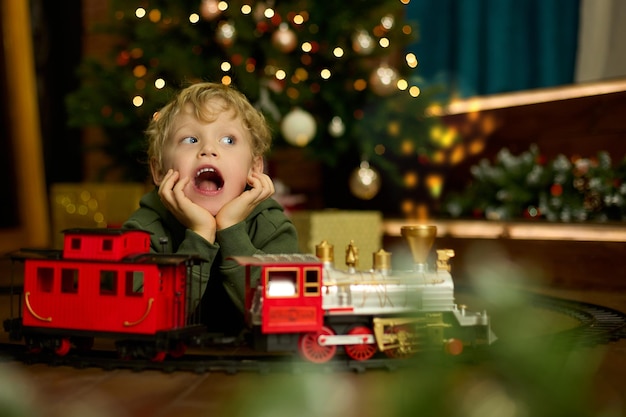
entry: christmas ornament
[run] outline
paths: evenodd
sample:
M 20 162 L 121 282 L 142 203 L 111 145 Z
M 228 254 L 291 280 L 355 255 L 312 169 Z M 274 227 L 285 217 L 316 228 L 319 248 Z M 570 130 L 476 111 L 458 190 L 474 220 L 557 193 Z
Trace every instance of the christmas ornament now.
M 362 161 L 359 167 L 352 172 L 349 179 L 349 186 L 350 190 L 354 196 L 363 200 L 369 200 L 376 196 L 380 190 L 381 182 L 380 177 L 377 171 L 371 168 L 368 161 Z
M 223 21 L 219 23 L 216 34 L 216 41 L 221 45 L 225 47 L 230 47 L 234 42 L 236 38 L 236 31 L 235 27 L 231 22 L 227 21 Z
M 383 63 L 371 73 L 369 81 L 370 87 L 374 93 L 380 96 L 387 96 L 397 90 L 396 84 L 398 80 L 399 76 L 397 71 L 385 63 Z
M 375 45 L 374 40 L 370 34 L 366 30 L 360 29 L 353 34 L 352 41 L 352 47 L 354 51 L 358 54 L 363 55 L 369 55 L 373 50 Z
M 345 132 L 345 124 L 344 124 L 342 119 L 338 116 L 334 116 L 331 120 L 328 126 L 328 131 L 330 135 L 336 138 L 342 136 Z
M 290 111 L 287 115 L 285 115 L 281 123 L 281 132 L 287 142 L 292 145 L 303 147 L 307 145 L 313 138 L 316 132 L 316 124 L 315 120 L 311 114 L 298 107 L 296 107 Z
M 118 66 L 123 66 L 127 65 L 130 61 L 131 56 L 129 52 L 125 50 L 124 50 L 120 52 L 116 58 L 116 62 Z
M 265 9 L 268 7 L 266 3 L 262 1 L 257 1 L 254 7 L 253 14 L 252 14 L 255 21 L 258 22 L 264 19 L 265 17 L 264 12 L 265 14 Z
M 288 24 L 284 22 L 280 24 L 278 29 L 273 33 L 272 38 L 272 44 L 280 51 L 284 53 L 290 53 L 296 48 L 297 44 L 297 37 L 294 31 L 289 28 Z
M 201 17 L 206 20 L 211 21 L 216 19 L 221 13 L 218 6 L 218 0 L 202 0 L 199 10 Z

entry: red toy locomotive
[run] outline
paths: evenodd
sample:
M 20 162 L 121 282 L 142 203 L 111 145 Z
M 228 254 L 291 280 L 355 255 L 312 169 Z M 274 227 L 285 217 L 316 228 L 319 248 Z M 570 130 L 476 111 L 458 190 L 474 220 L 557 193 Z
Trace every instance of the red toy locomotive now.
M 454 255 L 451 250 L 439 250 L 436 270 L 432 271 L 426 260 L 436 235 L 435 226 L 410 226 L 402 229 L 414 255 L 415 267 L 411 271 L 391 272 L 390 254 L 382 250 L 374 254 L 374 269 L 367 271 L 357 271 L 357 250 L 351 243 L 346 250 L 347 270 L 335 269 L 333 247 L 324 242 L 318 246 L 316 255 L 292 254 L 268 255 L 233 258 L 246 269 L 246 311 L 253 349 L 261 351 L 297 352 L 307 361 L 321 363 L 331 360 L 341 346 L 348 357 L 355 360 L 368 360 L 381 352 L 390 358 L 407 357 L 421 349 L 442 349 L 451 354 L 460 354 L 466 346 L 488 345 L 495 340 L 486 312 L 470 312 L 454 303 L 454 286 L 447 259 Z M 19 251 L 12 259 L 24 262 L 24 283 L 16 316 L 12 300 L 11 318 L 5 321 L 5 328 L 15 340 L 24 340 L 29 350 L 50 349 L 59 355 L 66 355 L 72 347 L 88 348 L 96 337 L 113 338 L 121 356 L 149 358 L 160 361 L 168 354 L 175 357 L 183 354 L 187 346 L 201 345 L 207 341 L 205 328 L 197 322 L 195 301 L 202 297 L 192 293 L 191 274 L 193 269 L 202 267 L 200 260 L 193 256 L 149 253 L 149 232 L 118 229 L 73 229 L 65 231 L 63 251 Z M 252 268 L 260 268 L 259 280 L 253 279 Z

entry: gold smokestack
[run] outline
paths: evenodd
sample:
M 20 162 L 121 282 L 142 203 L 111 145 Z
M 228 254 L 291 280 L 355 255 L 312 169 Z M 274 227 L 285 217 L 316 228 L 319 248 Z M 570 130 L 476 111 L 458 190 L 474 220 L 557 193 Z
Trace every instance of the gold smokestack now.
M 411 250 L 416 270 L 422 272 L 426 271 L 426 261 L 435 239 L 437 232 L 436 226 L 432 225 L 417 225 L 413 226 L 405 226 L 401 227 L 401 234 L 407 241 Z

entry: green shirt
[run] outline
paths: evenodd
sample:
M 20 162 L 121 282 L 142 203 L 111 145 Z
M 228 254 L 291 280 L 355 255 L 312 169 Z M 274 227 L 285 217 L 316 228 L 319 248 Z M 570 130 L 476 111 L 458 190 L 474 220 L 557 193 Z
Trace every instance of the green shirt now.
M 298 253 L 298 240 L 295 227 L 285 214 L 282 207 L 273 199 L 263 200 L 244 221 L 222 230 L 217 231 L 215 243 L 210 243 L 202 237 L 184 226 L 163 206 L 156 189 L 141 197 L 139 209 L 134 212 L 124 224 L 123 228 L 141 229 L 151 232 L 151 251 L 162 253 L 197 254 L 206 262 L 194 271 L 191 286 L 192 304 L 197 304 L 201 300 L 200 317 L 209 330 L 237 334 L 244 326 L 245 267 L 238 264 L 228 257 L 237 256 L 246 256 L 265 253 Z M 258 279 L 258 275 L 252 278 L 254 283 Z M 192 305 L 189 312 L 195 311 Z

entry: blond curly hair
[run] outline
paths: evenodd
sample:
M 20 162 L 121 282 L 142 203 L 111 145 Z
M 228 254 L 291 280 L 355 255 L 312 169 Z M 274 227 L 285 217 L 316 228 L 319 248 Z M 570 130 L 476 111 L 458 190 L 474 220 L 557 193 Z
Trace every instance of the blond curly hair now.
M 208 123 L 215 120 L 220 112 L 227 111 L 233 111 L 236 117 L 241 119 L 245 128 L 250 132 L 253 157 L 262 156 L 270 149 L 272 138 L 271 133 L 263 114 L 252 105 L 244 94 L 232 87 L 220 83 L 200 82 L 189 86 L 180 91 L 176 97 L 157 112 L 155 113 L 146 130 L 146 136 L 148 143 L 147 156 L 153 168 L 158 172 L 162 172 L 163 165 L 162 156 L 162 151 L 176 117 L 187 104 L 191 104 L 195 115 L 198 119 Z M 211 102 L 211 106 L 206 105 Z

